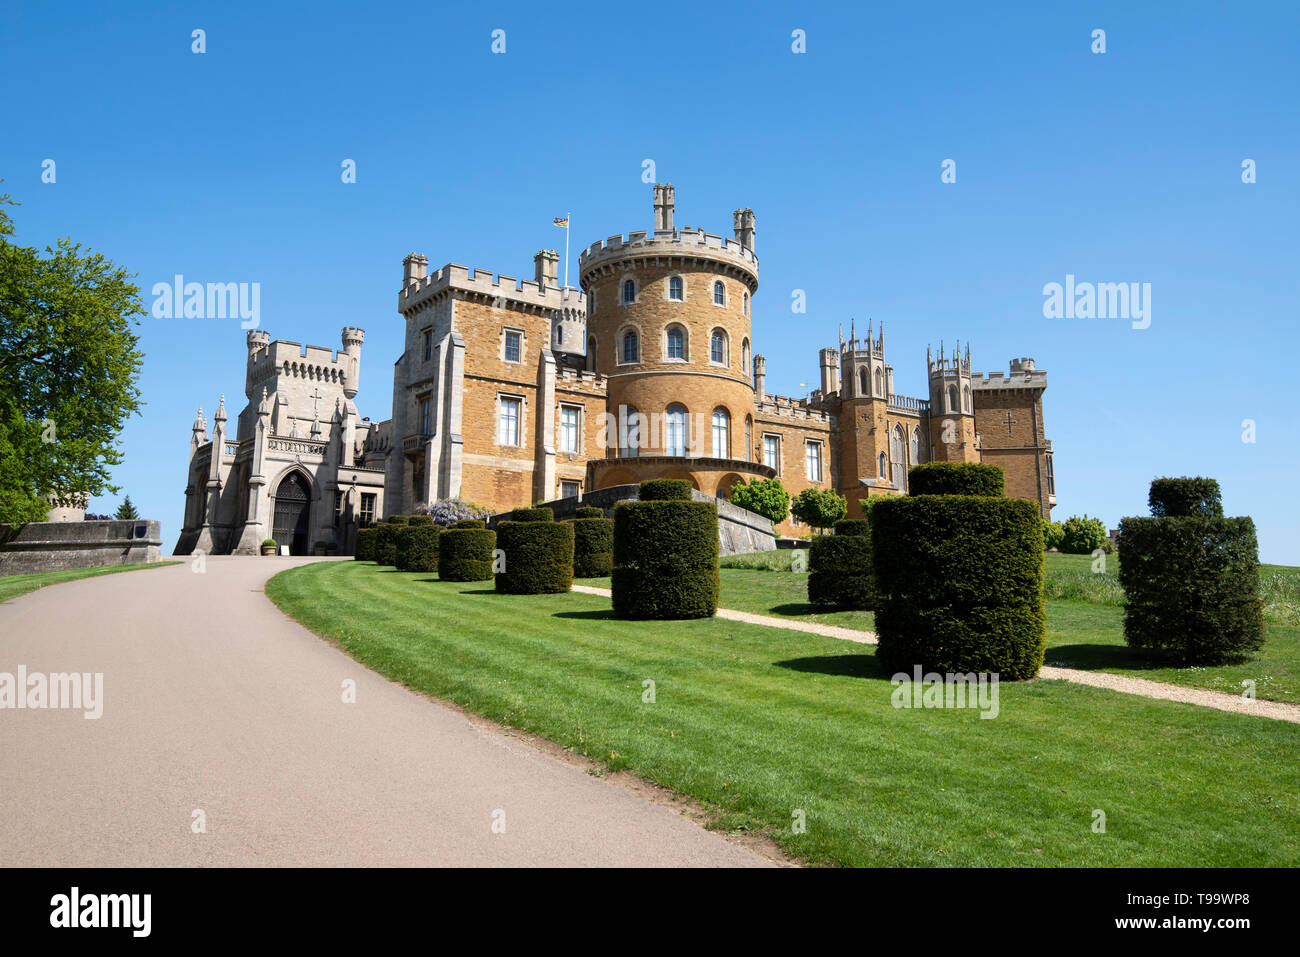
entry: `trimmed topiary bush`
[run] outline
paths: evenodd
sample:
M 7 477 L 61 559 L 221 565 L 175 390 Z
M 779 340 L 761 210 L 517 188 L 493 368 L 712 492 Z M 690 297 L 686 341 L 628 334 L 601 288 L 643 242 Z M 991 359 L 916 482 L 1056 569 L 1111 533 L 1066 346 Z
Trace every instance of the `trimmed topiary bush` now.
M 388 517 L 385 521 L 389 524 L 403 526 L 410 524 L 410 516 L 402 515 L 394 515 Z
M 396 566 L 396 540 L 400 525 L 386 520 L 371 527 L 375 530 L 375 561 L 382 566 Z
M 1022 680 L 1036 677 L 1043 662 L 1046 644 L 1043 595 L 1044 553 L 1041 513 L 1036 502 L 987 496 L 928 495 L 890 498 L 872 507 L 873 553 L 877 590 L 875 624 L 879 641 L 877 658 L 889 672 L 910 672 L 915 665 L 941 673 L 997 673 L 1002 679 Z
M 356 534 L 356 541 L 354 559 L 358 561 L 375 561 L 376 533 L 375 527 L 366 527 L 358 530 Z
M 720 586 L 718 522 L 716 505 L 710 502 L 654 499 L 619 503 L 614 511 L 614 564 L 611 577 L 614 612 L 619 618 L 644 619 L 681 619 L 710 617 L 716 613 Z
M 515 594 L 534 594 L 567 592 L 572 585 L 574 552 L 574 523 L 539 520 L 529 521 L 501 521 L 497 529 L 497 545 L 504 554 L 504 567 L 495 576 L 496 591 Z M 549 509 L 531 510 L 549 513 Z
M 965 495 L 1002 497 L 1005 493 L 1005 476 L 1002 467 L 980 463 L 960 463 L 933 462 L 911 467 L 908 472 L 909 494 L 913 496 L 926 495 Z
M 463 519 L 454 522 L 450 527 L 457 529 L 467 528 L 478 529 L 482 529 L 486 528 L 486 521 L 482 519 Z
M 518 508 L 508 512 L 501 521 L 522 522 L 554 522 L 554 514 L 550 508 Z
M 641 482 L 639 486 L 640 501 L 690 501 L 692 497 L 693 486 L 689 481 L 672 479 L 658 479 Z
M 574 518 L 580 519 L 605 518 L 604 509 L 595 507 L 577 507 Z
M 418 514 L 414 515 L 408 516 L 408 524 L 412 526 L 427 525 L 434 524 L 432 517 L 425 515 Z
M 580 517 L 572 522 L 574 533 L 574 552 L 573 575 L 577 578 L 607 577 L 612 573 L 613 564 L 614 520 L 601 517 Z M 599 509 L 585 510 L 600 513 Z
M 1257 534 L 1250 517 L 1227 518 L 1211 514 L 1220 505 L 1217 484 L 1207 479 L 1165 480 L 1154 482 L 1151 493 L 1152 508 L 1190 510 L 1200 514 L 1121 519 L 1119 543 L 1120 558 L 1119 581 L 1125 592 L 1125 638 L 1129 646 L 1183 665 L 1219 664 L 1248 657 L 1263 646 L 1263 603 L 1260 595 Z M 1167 483 L 1199 483 L 1195 485 L 1171 485 Z
M 396 531 L 393 536 L 394 542 L 394 567 L 400 571 L 409 570 L 407 566 L 407 556 L 411 530 L 417 526 L 405 524 L 396 526 Z
M 1149 491 L 1149 506 L 1153 517 L 1181 517 L 1186 516 L 1223 517 L 1223 510 L 1220 487 L 1217 480 L 1202 477 L 1158 478 L 1152 481 Z
M 439 563 L 439 537 L 444 529 L 430 522 L 411 525 L 407 532 L 404 570 L 429 573 L 437 572 Z
M 843 520 L 835 524 L 835 534 L 816 536 L 812 539 L 809 552 L 809 571 L 807 589 L 809 601 L 814 605 L 853 609 L 871 609 L 875 602 L 875 588 L 869 523 L 864 520 Z
M 439 555 L 438 570 L 439 578 L 448 581 L 485 581 L 493 578 L 494 552 L 496 548 L 496 532 L 485 528 L 468 528 L 449 528 L 442 532 L 438 539 Z

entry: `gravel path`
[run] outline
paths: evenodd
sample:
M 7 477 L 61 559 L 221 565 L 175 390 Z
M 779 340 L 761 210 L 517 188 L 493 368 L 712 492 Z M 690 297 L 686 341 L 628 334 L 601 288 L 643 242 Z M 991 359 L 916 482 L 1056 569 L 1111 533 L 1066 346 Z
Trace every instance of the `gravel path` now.
M 1045 666 L 1040 671 L 1040 678 L 1066 681 L 1150 698 L 1202 706 L 1230 712 L 1300 723 L 1300 704 L 1244 698 L 1238 695 L 1177 685 L 1103 672 Z M 719 608 L 716 615 L 724 619 L 808 633 L 866 644 L 877 644 L 875 633 L 856 629 L 806 622 Z M 611 597 L 611 590 L 592 586 L 574 585 L 573 591 L 607 597 Z

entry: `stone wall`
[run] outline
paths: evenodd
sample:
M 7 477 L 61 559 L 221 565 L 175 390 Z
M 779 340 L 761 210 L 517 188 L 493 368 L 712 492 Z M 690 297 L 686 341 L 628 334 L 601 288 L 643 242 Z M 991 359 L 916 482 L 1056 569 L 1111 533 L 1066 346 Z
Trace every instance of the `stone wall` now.
M 718 507 L 720 551 L 722 555 L 774 550 L 777 546 L 772 524 L 768 519 L 714 496 L 693 489 L 692 500 L 714 503 Z M 604 509 L 607 517 L 612 517 L 614 506 L 620 501 L 639 501 L 639 485 L 632 484 L 604 488 L 584 494 L 581 498 L 571 497 L 544 503 L 543 507 L 550 508 L 558 521 L 574 518 L 578 507 L 596 507 Z M 494 529 L 505 513 L 491 516 L 487 524 Z
M 46 522 L 19 525 L 0 525 L 0 575 L 7 575 L 159 561 L 161 554 L 161 530 L 159 521 L 132 520 L 120 521 Z

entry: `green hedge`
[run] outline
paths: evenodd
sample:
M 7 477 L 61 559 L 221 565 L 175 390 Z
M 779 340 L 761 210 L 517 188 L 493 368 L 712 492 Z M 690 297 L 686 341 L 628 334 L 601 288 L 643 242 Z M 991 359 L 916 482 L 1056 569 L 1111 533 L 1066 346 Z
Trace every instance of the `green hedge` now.
M 376 540 L 377 532 L 374 527 L 367 527 L 357 530 L 354 559 L 358 561 L 374 561 L 376 553 Z
M 390 521 L 385 521 L 372 526 L 375 531 L 375 561 L 382 566 L 395 566 L 396 560 L 397 535 L 400 525 Z
M 579 519 L 605 518 L 604 509 L 595 507 L 577 507 L 574 518 Z
M 875 625 L 879 639 L 877 658 L 890 672 L 909 672 L 919 663 L 927 672 L 991 672 L 1012 680 L 1036 678 L 1043 661 L 1046 644 L 1043 596 L 1044 548 L 1040 509 L 1036 502 L 984 496 L 929 496 L 893 497 L 872 507 L 872 542 L 877 591 Z
M 553 522 L 555 513 L 549 508 L 535 508 L 527 507 L 514 509 L 503 516 L 502 521 L 523 522 Z
M 868 523 L 861 520 L 843 520 L 835 525 L 835 534 L 814 536 L 810 544 L 807 590 L 809 600 L 813 605 L 853 609 L 871 609 L 875 603 L 875 590 L 871 538 L 864 528 Z
M 415 572 L 432 573 L 438 571 L 439 559 L 439 539 L 443 530 L 438 525 L 423 523 L 411 526 L 407 539 L 405 570 Z
M 1149 491 L 1149 506 L 1153 517 L 1179 517 L 1188 516 L 1211 517 L 1224 517 L 1220 487 L 1217 480 L 1202 477 L 1158 478 L 1152 481 Z
M 680 619 L 710 617 L 716 613 L 720 587 L 718 523 L 716 504 L 705 502 L 654 499 L 645 501 L 619 503 L 614 510 L 614 564 L 611 577 L 614 612 L 619 618 L 646 619 Z
M 614 523 L 612 519 L 580 516 L 572 522 L 574 533 L 574 558 L 573 575 L 578 578 L 606 577 L 611 574 L 613 566 Z M 587 510 L 601 513 L 599 509 Z
M 574 573 L 574 523 L 535 520 L 531 521 L 501 521 L 497 529 L 497 543 L 504 556 L 504 568 L 495 575 L 496 591 L 513 594 L 533 594 L 567 592 L 572 584 Z
M 452 529 L 486 529 L 486 524 L 485 520 L 479 519 L 463 519 L 455 522 L 449 527 Z
M 408 517 L 408 524 L 412 526 L 429 525 L 434 524 L 432 517 L 425 515 L 413 515 Z
M 493 559 L 496 546 L 496 532 L 483 528 L 462 528 L 452 527 L 442 532 L 438 541 L 439 553 L 438 570 L 439 578 L 448 581 L 485 581 L 493 578 Z
M 408 551 L 412 530 L 420 526 L 407 525 L 398 525 L 394 537 L 394 567 L 400 571 L 408 571 Z
M 389 524 L 401 526 L 405 526 L 410 524 L 410 516 L 402 515 L 392 515 L 385 520 Z
M 1180 665 L 1217 664 L 1241 659 L 1259 650 L 1264 640 L 1256 529 L 1251 518 L 1183 516 L 1121 519 L 1119 543 L 1119 581 L 1125 592 L 1124 629 L 1128 646 L 1175 660 Z
M 639 486 L 639 495 L 640 501 L 690 501 L 692 497 L 693 486 L 688 480 L 658 479 L 641 482 Z
M 909 492 L 911 496 L 930 495 L 968 495 L 1002 497 L 1005 493 L 1005 477 L 1003 469 L 999 466 L 976 463 L 959 463 L 933 462 L 911 467 L 908 474 Z

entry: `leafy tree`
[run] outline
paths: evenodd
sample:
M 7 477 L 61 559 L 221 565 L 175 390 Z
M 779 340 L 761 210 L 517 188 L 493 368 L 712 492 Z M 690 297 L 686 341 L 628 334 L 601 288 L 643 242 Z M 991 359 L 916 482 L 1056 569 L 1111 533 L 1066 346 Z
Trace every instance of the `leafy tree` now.
M 144 312 L 137 287 L 123 268 L 65 238 L 42 252 L 13 243 L 14 225 L 4 206 L 18 204 L 0 194 L 0 523 L 44 520 L 50 494 L 75 493 L 87 496 L 119 491 L 110 482 L 110 467 L 122 462 L 118 436 L 128 416 L 140 409 L 140 392 L 136 385 L 143 358 L 133 326 Z
M 128 494 L 124 501 L 118 508 L 115 515 L 115 520 L 136 520 L 140 517 Z
M 756 480 L 750 483 L 740 482 L 730 488 L 728 499 L 731 503 L 747 509 L 776 523 L 784 521 L 790 510 L 790 495 L 778 478 Z
M 815 529 L 824 529 L 832 527 L 847 514 L 847 500 L 832 490 L 809 487 L 798 494 L 793 501 L 790 511 L 795 518 Z
M 1058 547 L 1060 551 L 1073 554 L 1090 554 L 1097 549 L 1104 548 L 1109 551 L 1107 531 L 1103 522 L 1097 518 L 1089 518 L 1085 513 L 1084 517 L 1072 516 L 1062 525 L 1062 536 Z
M 1054 547 L 1060 549 L 1064 534 L 1064 529 L 1061 523 L 1044 518 L 1043 525 L 1045 548 L 1049 550 Z

